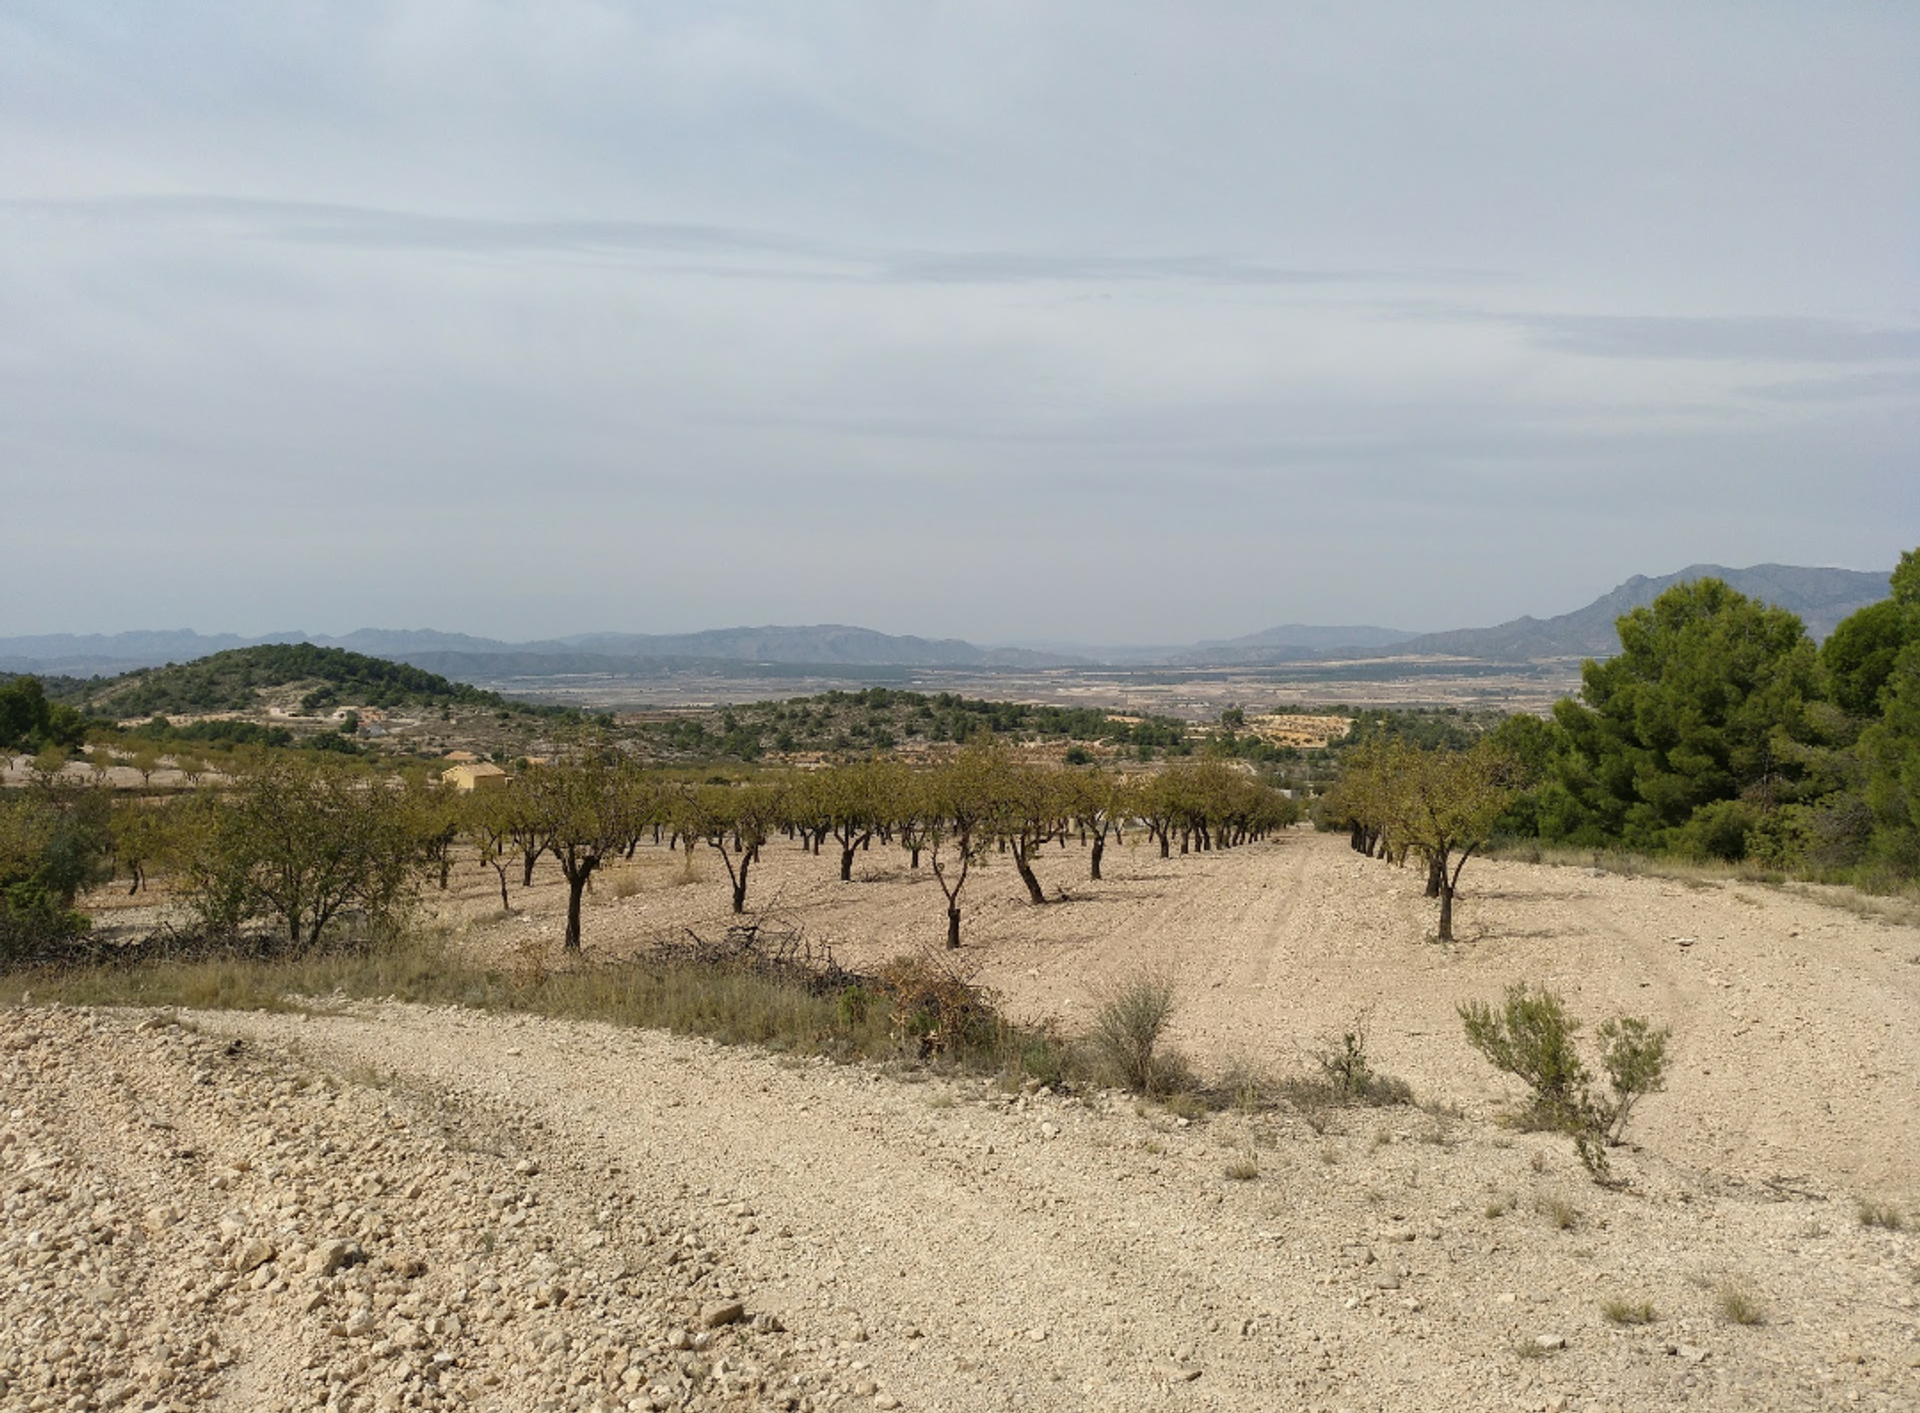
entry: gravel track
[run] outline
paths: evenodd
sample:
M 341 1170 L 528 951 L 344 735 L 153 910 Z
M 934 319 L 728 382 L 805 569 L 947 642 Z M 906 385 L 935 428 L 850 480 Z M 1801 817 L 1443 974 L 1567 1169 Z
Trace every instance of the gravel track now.
M 1856 1196 L 1914 1206 L 1920 936 L 1787 892 L 1474 862 L 1459 947 L 1428 946 L 1418 880 L 1299 834 L 1273 844 L 1180 861 L 1126 853 L 1087 900 L 1041 909 L 992 901 L 972 915 L 986 976 L 1025 1011 L 1079 1017 L 1100 985 L 1144 962 L 1174 961 L 1186 982 L 1181 1039 L 1200 1056 L 1281 1058 L 1369 1002 L 1381 1064 L 1464 1113 L 1408 1109 L 1179 1119 L 1112 1093 L 1075 1096 L 779 1057 L 642 1031 L 402 1005 L 348 1005 L 316 1014 L 142 1014 L 26 1006 L 0 1012 L 7 1113 L 0 1131 L 0 1408 L 252 1408 L 1583 1409 L 1910 1407 L 1920 1405 L 1920 1238 L 1860 1224 Z M 1457 1041 L 1452 1003 L 1521 975 L 1558 984 L 1586 1015 L 1629 1004 L 1676 1026 L 1673 1091 L 1651 1099 L 1616 1164 L 1627 1190 L 1595 1189 L 1562 1138 L 1511 1133 L 1490 1118 L 1514 1094 Z M 769 849 L 767 873 L 791 908 L 856 950 L 896 946 L 932 888 L 898 871 L 841 889 L 828 862 Z M 608 949 L 662 927 L 722 920 L 705 885 L 602 895 L 588 937 Z M 445 923 L 475 948 L 556 927 L 551 890 L 530 895 L 532 922 L 489 920 L 480 883 L 447 899 Z M 1601 1313 L 1607 1298 L 1652 1305 L 1652 1324 L 1617 1326 Z M 1750 1293 L 1765 1322 L 1736 1325 L 1721 1310 L 1728 1288 Z

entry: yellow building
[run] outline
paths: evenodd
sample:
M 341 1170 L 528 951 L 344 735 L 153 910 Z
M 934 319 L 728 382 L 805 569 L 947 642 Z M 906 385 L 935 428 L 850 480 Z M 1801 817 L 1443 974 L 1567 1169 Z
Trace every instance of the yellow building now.
M 455 765 L 441 772 L 441 780 L 459 791 L 470 792 L 477 789 L 488 790 L 504 787 L 510 778 L 500 767 L 487 762 L 477 762 L 470 764 L 464 763 Z

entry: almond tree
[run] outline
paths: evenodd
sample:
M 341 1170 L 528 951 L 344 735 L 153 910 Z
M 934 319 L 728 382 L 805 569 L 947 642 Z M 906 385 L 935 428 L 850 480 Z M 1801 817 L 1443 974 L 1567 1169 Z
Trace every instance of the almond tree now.
M 758 861 L 760 851 L 782 816 L 782 787 L 771 782 L 755 782 L 742 785 L 703 785 L 689 795 L 684 819 L 690 826 L 698 828 L 708 844 L 720 854 L 730 879 L 732 912 L 744 914 L 750 865 Z
M 197 796 L 198 831 L 184 871 L 186 898 L 205 926 L 230 934 L 254 919 L 273 919 L 293 947 L 316 945 L 331 922 L 346 909 L 357 909 L 377 923 L 393 919 L 427 866 L 405 790 L 337 767 L 323 767 L 282 755 L 269 756 L 237 775 L 226 797 L 217 803 Z
M 1058 775 L 1049 768 L 1010 761 L 1001 756 L 994 763 L 994 783 L 997 789 L 1002 836 L 1033 905 L 1043 905 L 1049 902 L 1032 867 L 1032 859 L 1042 846 L 1060 835 L 1065 802 Z
M 890 802 L 888 813 L 896 840 L 909 854 L 911 869 L 917 871 L 921 865 L 921 855 L 930 842 L 934 811 L 926 771 L 902 770 L 896 773 L 887 797 Z
M 931 869 L 947 901 L 947 948 L 958 949 L 961 944 L 961 893 L 974 866 L 982 862 L 992 843 L 999 805 L 996 788 L 996 771 L 990 750 L 973 746 L 930 771 L 926 779 L 930 800 L 926 835 Z
M 581 949 L 581 901 L 592 875 L 609 856 L 619 856 L 640 827 L 630 780 L 632 772 L 610 741 L 589 741 L 573 760 L 531 769 L 517 788 L 524 789 L 537 819 L 549 838 L 547 846 L 558 861 L 569 890 L 564 946 L 575 953 Z
M 468 841 L 473 844 L 483 866 L 492 868 L 497 876 L 503 912 L 512 912 L 507 885 L 508 862 L 516 853 L 515 831 L 518 814 L 523 813 L 524 795 L 516 788 L 477 790 L 465 795 L 460 801 L 461 829 Z
M 1453 941 L 1453 907 L 1458 880 L 1469 858 L 1489 839 L 1495 822 L 1513 800 L 1512 763 L 1501 752 L 1483 743 L 1466 752 L 1435 749 L 1409 751 L 1405 757 L 1395 792 L 1394 816 L 1406 844 L 1429 864 L 1428 895 L 1441 899 L 1437 940 Z
M 821 779 L 818 800 L 818 809 L 829 831 L 841 846 L 840 879 L 844 882 L 851 881 L 851 871 L 856 851 L 867 846 L 885 814 L 885 772 L 877 761 L 861 761 L 834 768 Z

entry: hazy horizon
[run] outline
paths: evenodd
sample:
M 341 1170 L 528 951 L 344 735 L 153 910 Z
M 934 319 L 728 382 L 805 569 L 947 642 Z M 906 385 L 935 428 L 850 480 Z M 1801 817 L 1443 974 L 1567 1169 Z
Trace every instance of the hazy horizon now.
M 201 0 L 160 7 L 25 0 L 0 12 L 0 463 L 10 511 L 0 568 L 0 636 L 139 630 L 170 622 L 244 635 L 416 624 L 505 640 L 819 622 L 979 643 L 1167 644 L 1236 637 L 1286 622 L 1439 631 L 1571 612 L 1628 579 L 1701 563 L 1889 567 L 1920 538 L 1920 9 L 1883 5 L 1370 2 L 1173 9 L 1124 1 L 903 7 L 853 0 L 778 13 L 735 3 L 268 6 Z
M 221 627 L 157 627 L 153 625 L 110 630 L 50 630 L 0 634 L 0 640 L 71 637 L 104 639 L 141 635 L 193 634 L 215 640 L 229 637 L 251 641 L 296 640 L 306 638 L 340 641 L 361 633 L 432 633 L 488 640 L 513 645 L 627 636 L 672 637 L 735 630 L 798 630 L 843 628 L 931 640 L 958 640 L 986 649 L 1020 648 L 1039 651 L 1132 653 L 1154 649 L 1178 650 L 1223 644 L 1276 629 L 1299 628 L 1319 635 L 1349 629 L 1360 635 L 1386 631 L 1413 635 L 1493 628 L 1523 618 L 1547 620 L 1577 612 L 1638 577 L 1658 580 L 1702 565 L 1698 562 L 1664 574 L 1626 577 L 1590 599 L 1544 612 L 1512 613 L 1496 622 L 1451 624 L 1441 628 L 1411 629 L 1395 624 L 1339 624 L 1269 623 L 1243 632 L 1210 634 L 1174 641 L 1122 640 L 1077 640 L 1057 637 L 991 638 L 965 634 L 936 634 L 877 628 L 871 624 L 838 621 L 802 623 L 768 620 L 708 624 L 686 629 L 641 630 L 621 628 L 586 628 L 521 638 L 431 624 L 366 623 L 343 629 L 315 629 L 301 624 L 247 632 Z M 1784 566 L 1792 568 L 1826 568 L 1858 573 L 1880 573 L 1843 566 Z M 1703 566 L 1744 571 L 1766 566 Z M 1364 644 L 1328 641 L 1326 646 L 1349 648 Z

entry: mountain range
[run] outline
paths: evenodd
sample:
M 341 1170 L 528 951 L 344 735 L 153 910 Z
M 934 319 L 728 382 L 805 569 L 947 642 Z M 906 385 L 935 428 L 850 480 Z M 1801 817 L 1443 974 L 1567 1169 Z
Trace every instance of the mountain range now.
M 1617 648 L 1614 620 L 1677 583 L 1712 575 L 1741 592 L 1797 613 L 1819 639 L 1850 613 L 1889 594 L 1887 573 L 1767 564 L 1740 569 L 1700 564 L 1660 577 L 1635 576 L 1586 606 L 1548 619 L 1521 617 L 1492 627 L 1421 634 L 1374 626 L 1281 625 L 1242 637 L 1183 646 L 1125 647 L 983 647 L 961 640 L 892 635 L 846 625 L 740 627 L 679 634 L 590 633 L 523 644 L 435 630 L 362 629 L 336 638 L 294 631 L 251 637 L 180 630 L 83 635 L 55 634 L 0 638 L 0 671 L 89 676 L 196 659 L 225 649 L 277 642 L 309 642 L 382 657 L 456 677 L 544 677 L 586 673 L 654 673 L 747 664 L 774 664 L 831 669 L 880 666 L 1004 670 L 1112 665 L 1243 666 L 1316 660 L 1446 657 L 1501 663 L 1608 656 Z

